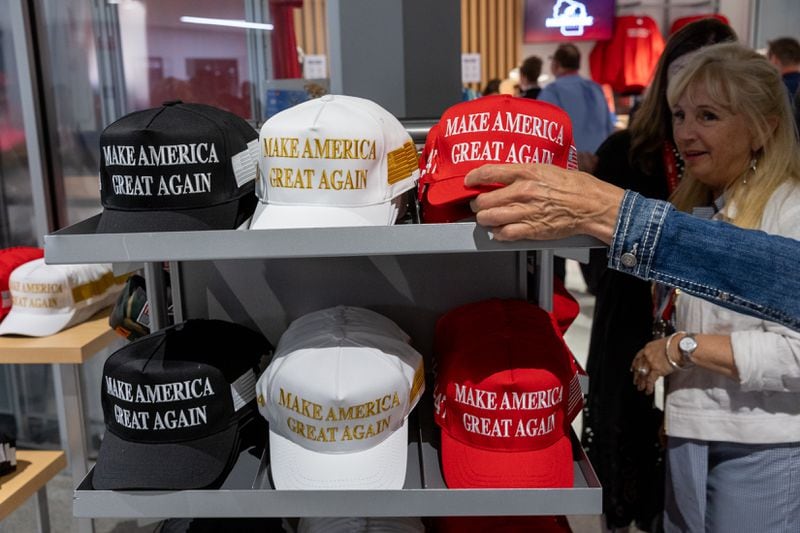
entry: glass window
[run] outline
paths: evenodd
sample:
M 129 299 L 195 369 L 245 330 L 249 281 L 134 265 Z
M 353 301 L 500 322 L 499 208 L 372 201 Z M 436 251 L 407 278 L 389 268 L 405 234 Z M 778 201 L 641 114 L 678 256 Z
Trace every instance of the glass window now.
M 0 248 L 18 245 L 36 245 L 37 238 L 33 222 L 34 216 L 25 132 L 14 42 L 8 3 L 2 2 L 0 6 Z

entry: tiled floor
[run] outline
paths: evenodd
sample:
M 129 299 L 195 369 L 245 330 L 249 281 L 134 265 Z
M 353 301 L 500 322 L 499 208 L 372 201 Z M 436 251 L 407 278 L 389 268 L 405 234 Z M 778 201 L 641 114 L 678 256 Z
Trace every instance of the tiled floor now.
M 567 287 L 580 303 L 581 312 L 566 334 L 566 340 L 579 362 L 585 365 L 591 327 L 591 321 L 594 309 L 594 298 L 585 292 L 585 286 L 576 262 L 567 261 Z M 52 532 L 57 533 L 68 533 L 71 529 L 71 513 L 72 495 L 70 478 L 63 473 L 49 483 L 48 490 Z M 96 533 L 152 533 L 159 525 L 159 520 L 123 520 L 104 519 L 95 521 Z M 0 533 L 31 533 L 35 531 L 35 507 L 32 499 L 20 508 L 0 524 Z M 574 533 L 602 533 L 601 517 L 597 516 L 569 516 Z M 576 431 L 580 435 L 581 420 L 579 416 L 572 424 Z

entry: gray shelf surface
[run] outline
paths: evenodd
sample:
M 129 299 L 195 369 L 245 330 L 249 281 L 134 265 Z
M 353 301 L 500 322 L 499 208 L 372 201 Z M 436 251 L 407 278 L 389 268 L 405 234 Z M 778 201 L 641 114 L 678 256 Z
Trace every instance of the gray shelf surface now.
M 215 230 L 211 231 L 95 234 L 100 214 L 81 222 L 45 236 L 45 256 L 48 263 L 55 264 L 110 262 L 195 261 L 237 259 L 334 257 L 460 253 L 471 252 L 502 252 L 604 247 L 603 242 L 588 236 L 577 236 L 553 241 L 531 241 L 499 242 L 492 239 L 487 229 L 472 222 L 445 224 L 409 224 L 379 227 L 307 228 L 269 230 Z
M 270 487 L 266 470 L 268 461 L 266 453 L 260 463 L 250 450 L 243 453 L 223 486 L 217 490 L 155 491 L 125 491 L 91 490 L 91 471 L 74 493 L 73 512 L 76 517 L 97 518 L 109 517 L 130 518 L 288 517 L 305 516 L 438 516 L 569 515 L 601 513 L 601 487 L 573 433 L 574 464 L 574 487 L 554 489 L 447 489 L 442 481 L 435 449 L 425 443 L 410 442 L 406 484 L 402 490 L 277 490 Z

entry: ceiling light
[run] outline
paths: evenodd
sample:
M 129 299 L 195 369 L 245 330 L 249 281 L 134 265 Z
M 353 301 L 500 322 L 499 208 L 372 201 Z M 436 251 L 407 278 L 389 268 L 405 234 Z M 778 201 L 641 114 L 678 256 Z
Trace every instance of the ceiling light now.
M 201 17 L 181 16 L 179 21 L 186 23 L 190 23 L 212 25 L 232 27 L 252 29 L 257 29 L 269 31 L 275 29 L 272 24 L 252 22 L 243 20 L 210 18 Z

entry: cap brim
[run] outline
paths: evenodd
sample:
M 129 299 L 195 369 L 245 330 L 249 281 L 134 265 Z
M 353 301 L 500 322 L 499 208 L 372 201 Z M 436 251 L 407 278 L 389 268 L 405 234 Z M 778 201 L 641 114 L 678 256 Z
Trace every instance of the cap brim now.
M 379 444 L 367 450 L 345 454 L 327 454 L 310 451 L 270 430 L 269 435 L 271 476 L 277 489 L 402 489 L 405 483 L 408 448 L 408 425 L 406 420 L 401 427 Z
M 147 489 L 182 490 L 206 488 L 220 479 L 232 462 L 231 458 L 238 448 L 238 429 L 235 424 L 227 429 L 202 439 L 181 443 L 135 443 L 122 439 L 108 430 L 102 440 L 91 483 L 96 490 Z
M 475 197 L 480 193 L 494 190 L 502 187 L 502 184 L 493 184 L 472 188 L 466 188 L 464 184 L 464 175 L 459 175 L 431 181 L 426 192 L 426 199 L 431 205 L 438 206 L 454 203 L 465 202 Z
M 14 334 L 38 337 L 42 337 L 52 335 L 60 331 L 69 325 L 77 311 L 71 311 L 67 313 L 49 314 L 34 314 L 17 311 L 13 307 L 6 317 L 0 323 L 0 335 Z
M 386 203 L 357 207 L 338 207 L 322 206 L 259 204 L 253 217 L 250 229 L 303 228 L 328 227 L 373 226 L 394 225 L 399 211 L 392 201 Z
M 571 443 L 568 436 L 564 436 L 545 449 L 525 452 L 489 451 L 468 446 L 452 438 L 443 430 L 441 436 L 441 450 L 442 466 L 445 482 L 449 488 L 560 488 L 573 486 L 574 478 Z
M 173 210 L 155 210 L 135 211 L 114 209 L 106 207 L 102 213 L 95 233 L 126 233 L 149 232 L 217 230 L 235 229 L 244 221 L 252 215 L 257 199 L 253 193 L 225 203 L 203 208 Z

